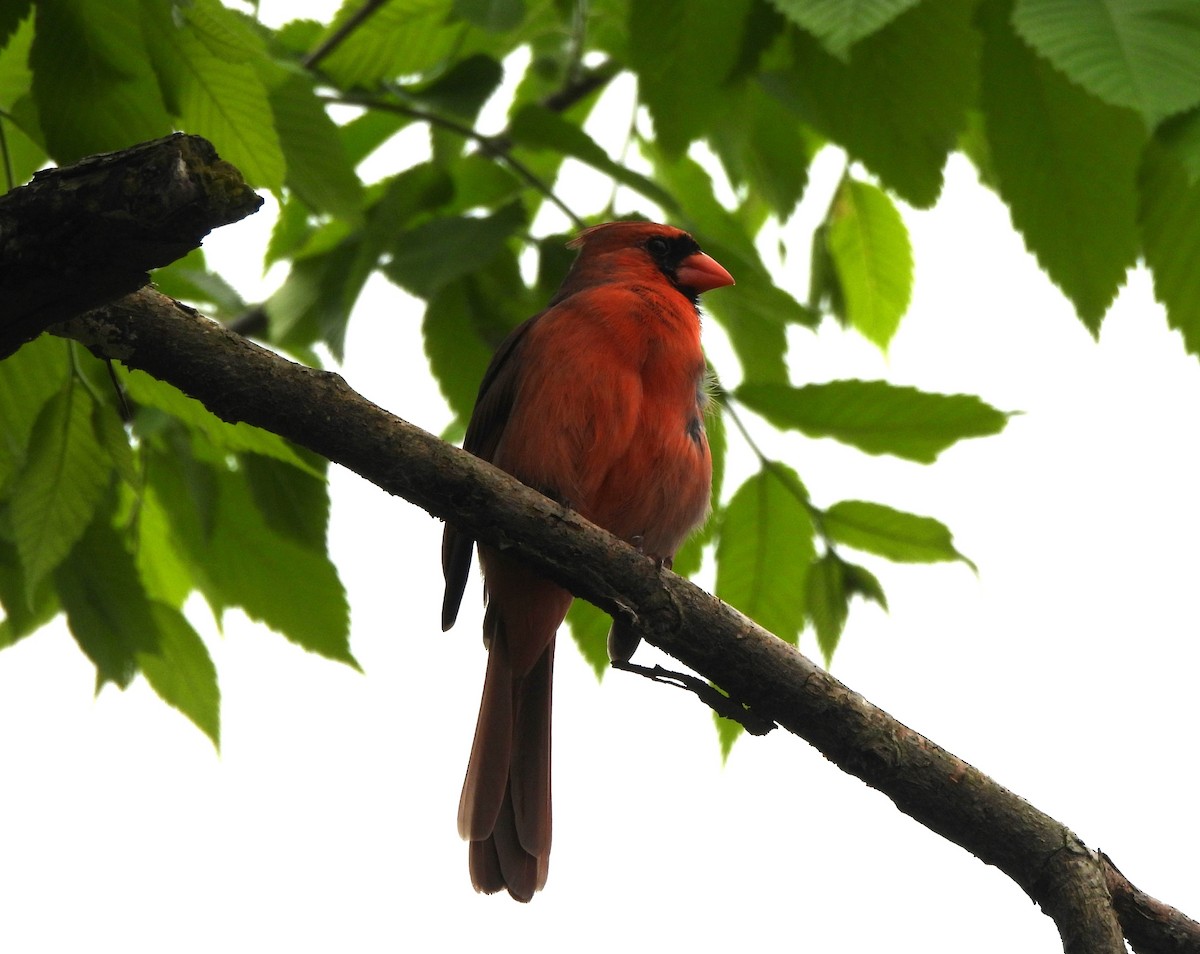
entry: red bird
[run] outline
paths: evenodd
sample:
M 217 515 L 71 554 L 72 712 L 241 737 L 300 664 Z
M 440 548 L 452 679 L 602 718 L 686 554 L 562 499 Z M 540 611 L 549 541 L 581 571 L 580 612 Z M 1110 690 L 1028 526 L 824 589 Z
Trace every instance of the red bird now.
M 734 279 L 685 232 L 672 227 L 642 222 L 614 222 L 587 229 L 569 244 L 580 252 L 548 308 L 522 324 L 502 343 L 485 373 L 463 446 L 659 560 L 667 561 L 708 513 L 711 482 L 711 459 L 703 422 L 705 362 L 700 342 L 699 293 L 732 284 Z M 513 898 L 527 903 L 546 881 L 551 843 L 551 693 L 555 635 L 574 597 L 515 559 L 481 544 L 479 550 L 487 603 L 482 633 L 489 653 L 479 717 L 459 807 L 459 833 L 468 840 L 471 880 L 477 891 L 491 894 L 505 887 Z M 442 629 L 454 625 L 469 570 L 473 539 L 448 524 L 441 554 L 446 585 Z M 609 638 L 610 656 L 628 660 L 638 642 L 628 627 L 616 622 Z

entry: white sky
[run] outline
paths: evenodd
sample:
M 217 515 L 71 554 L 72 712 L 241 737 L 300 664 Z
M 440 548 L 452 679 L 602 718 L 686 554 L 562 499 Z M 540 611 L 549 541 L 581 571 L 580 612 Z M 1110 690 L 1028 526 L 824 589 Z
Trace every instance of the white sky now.
M 94 670 L 58 625 L 0 654 L 0 761 L 7 787 L 0 819 L 0 949 L 15 951 L 382 951 L 489 946 L 490 950 L 729 949 L 911 950 L 1060 951 L 1055 928 L 1007 878 L 897 812 L 891 803 L 783 732 L 740 742 L 723 769 L 708 715 L 690 696 L 619 674 L 600 685 L 570 645 L 558 653 L 555 728 L 555 844 L 548 887 L 529 906 L 472 892 L 454 819 L 484 671 L 477 609 L 440 634 L 439 523 L 336 467 L 331 544 L 353 606 L 353 647 L 366 675 L 318 659 L 235 617 L 210 641 L 224 692 L 222 754 L 140 681 L 92 698 Z M 856 605 L 832 671 L 856 690 L 1069 825 L 1149 893 L 1199 915 L 1194 737 L 1200 649 L 1194 597 L 1200 370 L 1167 327 L 1144 274 L 1133 275 L 1095 345 L 1011 231 L 1004 208 L 955 160 L 942 204 L 930 213 L 906 213 L 919 263 L 915 301 L 888 355 L 835 328 L 796 333 L 792 367 L 797 381 L 856 376 L 979 394 L 998 407 L 1024 411 L 1000 437 L 960 445 L 929 469 L 794 436 L 770 442 L 796 464 L 819 504 L 860 496 L 943 518 L 979 568 L 874 566 L 889 594 L 891 615 Z M 435 433 L 449 420 L 422 358 L 418 309 L 386 283 L 374 281 L 351 328 L 344 374 L 354 388 Z M 206 245 L 221 267 L 259 256 L 265 221 L 225 228 Z

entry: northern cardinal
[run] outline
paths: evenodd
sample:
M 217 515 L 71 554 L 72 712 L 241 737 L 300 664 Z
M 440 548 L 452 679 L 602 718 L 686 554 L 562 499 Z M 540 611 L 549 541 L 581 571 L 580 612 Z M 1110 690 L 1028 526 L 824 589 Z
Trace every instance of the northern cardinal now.
M 516 328 L 500 346 L 484 376 L 465 436 L 464 448 L 504 470 L 664 563 L 709 513 L 711 459 L 704 427 L 704 360 L 697 303 L 699 293 L 734 283 L 734 279 L 683 230 L 644 222 L 614 222 L 587 229 L 569 244 L 580 252 L 548 307 Z M 477 726 L 459 807 L 459 832 L 469 843 L 470 874 L 475 890 L 489 894 L 504 889 L 524 903 L 545 885 L 551 841 L 551 695 L 555 635 L 574 597 L 510 556 L 481 544 L 479 550 L 487 603 L 482 632 L 489 654 Z M 444 577 L 443 630 L 454 624 L 466 583 L 474 539 L 447 524 L 442 551 Z M 609 655 L 626 660 L 638 643 L 629 626 L 617 622 L 609 638 Z

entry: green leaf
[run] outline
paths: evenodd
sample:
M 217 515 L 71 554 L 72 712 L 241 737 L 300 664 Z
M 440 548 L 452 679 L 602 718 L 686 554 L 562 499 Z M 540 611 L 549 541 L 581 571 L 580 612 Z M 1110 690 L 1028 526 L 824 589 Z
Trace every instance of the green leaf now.
M 96 437 L 93 425 L 91 397 L 77 380 L 71 380 L 44 406 L 32 430 L 27 464 L 17 477 L 12 487 L 11 512 L 14 539 L 23 564 L 31 597 L 39 582 L 59 564 L 84 533 L 109 482 L 113 465 Z
M 1165 121 L 1156 132 L 1156 138 L 1181 164 L 1187 173 L 1189 182 L 1193 184 L 1200 180 L 1200 107 Z
M 839 642 L 849 613 L 849 595 L 846 588 L 843 562 L 834 553 L 826 553 L 813 561 L 809 569 L 806 594 L 808 611 L 826 667 L 828 667 Z
M 884 185 L 918 208 L 933 205 L 942 187 L 942 168 L 965 123 L 966 108 L 974 101 L 978 61 L 978 36 L 971 23 L 973 0 L 943 0 L 918 4 L 857 44 L 845 63 L 825 50 L 815 39 L 802 32 L 795 32 L 792 70 L 770 72 L 761 77 L 768 90 L 799 113 L 807 123 L 843 147 L 878 176 Z
M 405 95 L 410 96 L 440 112 L 448 112 L 469 120 L 474 118 L 503 80 L 503 66 L 491 57 L 483 54 L 477 54 L 456 62 L 429 83 L 405 88 Z
M 720 716 L 714 712 L 713 717 L 718 737 L 723 763 L 727 761 L 734 744 L 744 731 L 742 724 L 736 721 Z
M 712 112 L 711 102 L 721 95 L 722 87 L 737 63 L 741 38 L 751 5 L 749 0 L 727 0 L 721 3 L 698 3 L 693 0 L 657 0 L 630 3 L 628 29 L 629 63 L 638 76 L 638 97 L 653 117 L 656 140 L 666 154 L 678 157 L 689 143 L 707 130 Z
M 717 545 L 716 595 L 755 620 L 758 624 L 793 644 L 797 641 L 805 616 L 805 586 L 809 565 L 814 555 L 813 527 L 805 504 L 806 494 L 795 472 L 777 463 L 749 478 L 736 492 L 724 511 Z
M 709 134 L 709 140 L 730 177 L 736 183 L 744 181 L 751 194 L 761 198 L 781 221 L 787 221 L 807 186 L 809 165 L 818 148 L 816 137 L 806 131 L 791 112 L 776 99 L 766 94 L 759 83 L 748 83 L 722 92 L 728 107 Z
M 913 258 L 907 230 L 896 207 L 886 193 L 872 185 L 846 178 L 842 181 L 831 207 L 828 234 L 828 247 L 838 278 L 845 309 L 845 318 L 866 337 L 885 350 L 910 303 L 913 278 Z
M 269 458 L 247 454 L 240 457 L 240 466 L 245 474 L 254 500 L 270 528 L 277 534 L 322 555 L 326 553 L 326 541 L 330 508 L 329 489 L 327 481 Z
M 524 0 L 454 0 L 453 8 L 457 15 L 489 32 L 500 33 L 514 29 L 522 23 L 525 15 L 525 7 Z
M 615 161 L 579 126 L 565 119 L 561 115 L 536 104 L 529 104 L 520 109 L 513 118 L 508 131 L 515 142 L 523 147 L 541 150 L 550 149 L 579 160 L 638 192 L 669 212 L 678 209 L 675 199 L 655 182 Z
M 931 562 L 961 560 L 974 568 L 974 564 L 954 548 L 950 530 L 936 519 L 900 511 L 878 503 L 853 500 L 838 502 L 823 513 L 822 526 L 829 537 L 845 545 L 899 562 Z
M 1109 104 L 1136 109 L 1152 127 L 1168 116 L 1200 104 L 1200 7 L 1192 0 L 1097 0 L 1082 3 L 1077 0 L 1017 0 L 1011 21 L 1022 38 L 1070 79 Z
M 613 620 L 605 613 L 583 599 L 576 599 L 571 605 L 566 618 L 572 636 L 581 654 L 594 671 L 598 680 L 602 680 L 609 667 L 609 658 L 607 648 L 607 637 Z
M 196 36 L 212 54 L 229 63 L 245 63 L 263 59 L 267 56 L 266 43 L 252 28 L 249 21 L 226 7 L 218 0 L 190 0 L 186 3 L 176 8 Z
M 920 0 L 772 0 L 775 6 L 795 23 L 818 37 L 826 48 L 835 55 L 844 58 L 854 44 L 879 30 L 900 14 L 916 4 Z
M 1164 150 L 1153 144 L 1147 149 L 1141 177 L 1141 230 L 1145 259 L 1152 272 L 1155 297 L 1166 306 L 1168 324 L 1181 332 L 1187 352 L 1200 356 L 1200 182 L 1190 182 L 1181 164 Z
M 108 681 L 125 689 L 136 675 L 138 654 L 157 651 L 158 626 L 132 559 L 121 538 L 102 513 L 88 528 L 67 560 L 55 572 L 55 581 L 71 633 L 97 670 L 97 692 Z
M 874 602 L 887 612 L 888 606 L 886 596 L 877 578 L 867 569 L 859 565 L 842 560 L 844 588 L 850 597 L 860 596 L 865 600 Z
M 204 642 L 180 612 L 162 604 L 150 602 L 150 613 L 157 629 L 154 649 L 135 651 L 136 663 L 148 682 L 161 699 L 185 715 L 219 748 L 220 740 L 220 695 L 215 666 Z
M 882 381 L 841 380 L 797 388 L 779 384 L 743 384 L 734 396 L 778 427 L 798 430 L 812 437 L 831 437 L 872 454 L 888 454 L 923 463 L 932 463 L 941 452 L 959 440 L 999 433 L 1010 415 L 995 409 L 974 395 L 940 395 L 892 385 Z
M 155 65 L 182 127 L 211 141 L 223 158 L 236 166 L 250 183 L 278 192 L 284 181 L 286 166 L 266 87 L 255 62 L 232 62 L 213 53 L 194 29 L 174 23 L 165 6 L 145 0 L 142 7 Z
M 4 4 L 0 5 L 0 47 L 5 46 L 11 37 L 17 30 L 19 25 L 32 8 L 32 0 L 7 0 Z
M 50 580 L 45 580 L 31 592 L 15 547 L 0 535 L 0 605 L 5 613 L 0 622 L 0 648 L 8 647 L 32 633 L 50 621 L 58 611 L 58 603 Z
M 1135 113 L 1102 103 L 1067 81 L 1011 32 L 1003 3 L 988 3 L 980 11 L 985 30 L 981 100 L 992 166 L 1000 192 L 1010 208 L 1013 222 L 1050 277 L 1071 300 L 1084 324 L 1096 335 L 1102 318 L 1138 254 L 1135 181 L 1146 130 Z
M 33 72 L 33 95 L 38 107 L 41 125 L 49 153 L 62 164 L 93 153 L 121 148 L 170 133 L 172 124 L 164 106 L 141 27 L 138 0 L 57 0 L 36 5 L 35 35 L 29 61 Z
M 244 479 L 236 471 L 218 474 L 219 490 L 217 514 L 204 565 L 227 604 L 240 606 L 250 618 L 261 621 L 309 651 L 358 667 L 349 649 L 349 623 L 347 599 L 336 570 L 325 553 L 319 553 L 275 532 L 259 510 Z
M 130 369 L 121 376 L 122 384 L 133 402 L 163 411 L 201 434 L 216 447 L 228 453 L 250 452 L 279 460 L 321 479 L 324 475 L 299 454 L 287 441 L 275 434 L 242 422 L 231 424 L 219 419 L 198 401 L 184 394 L 172 385 L 158 380 L 140 371 Z
M 133 530 L 135 541 L 134 557 L 138 572 L 148 595 L 157 602 L 180 609 L 191 592 L 202 584 L 195 577 L 181 543 L 176 538 L 176 533 L 167 510 L 159 498 L 162 492 L 160 481 L 154 480 L 142 493 Z M 186 497 L 176 500 L 176 509 L 196 504 Z
M 287 168 L 286 183 L 317 213 L 326 213 L 353 221 L 360 218 L 364 196 L 362 184 L 354 170 L 337 128 L 314 93 L 312 81 L 305 76 L 291 76 L 270 91 L 269 98 Z
M 341 88 L 373 88 L 382 81 L 421 73 L 452 54 L 462 41 L 466 27 L 451 16 L 453 5 L 452 0 L 390 0 L 356 28 L 343 43 L 321 62 L 321 69 Z M 322 37 L 323 42 L 339 30 L 361 7 L 359 0 L 346 0 Z
M 0 492 L 4 489 L 11 478 L 23 467 L 35 421 L 44 406 L 63 386 L 64 378 L 69 372 L 67 343 L 48 335 L 44 335 L 24 345 L 13 355 L 0 362 L 0 421 L 4 422 L 0 430 Z
M 510 203 L 488 217 L 469 217 L 439 218 L 402 233 L 395 240 L 392 257 L 382 270 L 390 279 L 413 294 L 428 299 L 452 281 L 485 266 L 505 249 L 508 238 L 525 224 L 525 214 L 519 203 Z
M 515 256 L 506 249 L 487 269 L 453 282 L 430 301 L 421 324 L 425 351 L 441 392 L 455 413 L 465 422 L 471 413 L 482 378 L 495 350 L 508 332 L 528 315 L 517 311 L 522 306 L 524 287 Z

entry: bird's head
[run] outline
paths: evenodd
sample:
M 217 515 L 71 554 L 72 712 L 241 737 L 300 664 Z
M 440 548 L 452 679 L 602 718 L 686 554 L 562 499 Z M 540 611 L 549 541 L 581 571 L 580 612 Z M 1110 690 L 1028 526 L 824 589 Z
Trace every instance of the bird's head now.
M 599 280 L 627 279 L 660 275 L 694 303 L 699 294 L 717 288 L 734 284 L 734 279 L 726 269 L 704 252 L 689 233 L 671 226 L 638 221 L 609 222 L 584 230 L 567 245 L 580 251 L 569 278 Z

